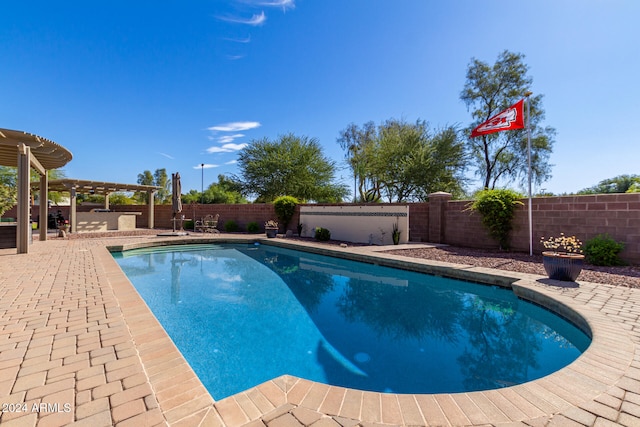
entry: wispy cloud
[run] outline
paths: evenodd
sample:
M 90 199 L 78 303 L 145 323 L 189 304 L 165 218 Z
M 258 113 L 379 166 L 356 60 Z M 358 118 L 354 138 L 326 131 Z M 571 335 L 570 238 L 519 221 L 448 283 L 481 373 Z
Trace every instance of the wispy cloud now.
M 158 154 L 172 160 L 174 159 L 174 157 L 170 155 L 165 153 L 159 152 L 160 153 L 156 153 Z
M 246 136 L 243 134 L 235 134 L 231 135 L 227 135 L 216 138 L 219 143 L 230 143 L 234 141 L 235 139 L 240 138 Z
M 235 132 L 253 129 L 261 126 L 260 122 L 245 121 L 243 122 L 233 122 L 217 125 L 207 128 L 208 130 L 218 132 Z
M 269 7 L 281 7 L 285 10 L 287 9 L 291 9 L 295 8 L 295 0 L 270 0 L 268 1 L 260 1 L 256 2 L 257 5 Z
M 239 144 L 228 143 L 221 146 L 213 146 L 206 149 L 207 153 L 227 153 L 241 150 L 247 146 L 248 144 L 245 143 Z
M 257 6 L 272 7 L 281 7 L 285 10 L 287 9 L 291 9 L 295 8 L 295 0 L 242 0 L 243 3 Z
M 224 38 L 224 40 L 233 42 L 237 43 L 246 44 L 251 42 L 251 36 L 249 36 L 245 38 Z
M 229 16 L 219 16 L 218 19 L 228 22 L 241 24 L 255 26 L 259 26 L 263 24 L 266 20 L 266 16 L 263 10 L 258 14 L 253 14 L 252 17 L 247 19 Z
M 236 164 L 237 162 L 237 160 L 235 159 L 230 161 L 229 161 L 225 163 L 225 165 L 229 165 Z
M 193 169 L 204 169 L 215 168 L 219 167 L 219 165 L 213 164 L 204 164 L 204 166 L 201 164 L 197 164 L 199 165 L 193 166 Z

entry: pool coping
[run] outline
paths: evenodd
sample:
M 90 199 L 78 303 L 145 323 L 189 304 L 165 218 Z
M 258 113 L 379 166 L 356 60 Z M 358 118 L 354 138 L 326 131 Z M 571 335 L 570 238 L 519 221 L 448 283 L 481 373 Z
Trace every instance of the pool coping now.
M 273 379 L 250 389 L 219 401 L 213 401 L 180 353 L 123 274 L 112 274 L 111 282 L 118 299 L 161 409 L 169 424 L 192 422 L 196 425 L 205 422 L 228 426 L 268 423 L 277 419 L 284 421 L 293 419 L 304 425 L 329 419 L 343 425 L 367 423 L 394 425 L 493 425 L 513 423 L 544 424 L 551 420 L 595 421 L 599 416 L 611 422 L 619 422 L 620 412 L 598 401 L 618 400 L 640 387 L 640 351 L 628 331 L 620 327 L 607 313 L 590 306 L 589 301 L 583 301 L 585 293 L 592 293 L 603 285 L 579 282 L 579 286 L 553 281 L 537 276 L 463 265 L 434 262 L 396 255 L 376 253 L 380 247 L 357 246 L 337 247 L 283 239 L 217 237 L 144 241 L 112 247 L 108 250 L 123 250 L 156 245 L 213 242 L 249 243 L 258 242 L 399 268 L 511 287 L 520 296 L 558 312 L 591 333 L 592 344 L 575 362 L 550 375 L 527 383 L 495 390 L 462 393 L 422 395 L 366 392 L 318 383 L 287 375 Z M 181 385 L 170 379 L 177 374 L 182 380 Z M 138 328 L 140 318 L 145 318 L 144 327 Z M 635 294 L 638 302 L 637 289 L 628 292 Z M 637 323 L 633 330 L 638 333 Z

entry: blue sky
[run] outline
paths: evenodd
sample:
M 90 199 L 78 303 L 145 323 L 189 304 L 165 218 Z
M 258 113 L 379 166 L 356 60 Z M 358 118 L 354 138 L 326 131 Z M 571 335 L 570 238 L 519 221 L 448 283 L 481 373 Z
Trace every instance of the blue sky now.
M 640 145 L 637 137 L 640 54 L 640 1 L 544 0 L 535 2 L 396 0 L 196 0 L 181 2 L 164 0 L 54 1 L 1 1 L 0 66 L 0 127 L 27 131 L 49 138 L 70 150 L 75 158 L 65 167 L 66 177 L 135 184 L 139 173 L 165 167 L 168 173 L 181 172 L 183 191 L 200 189 L 203 174 L 205 187 L 222 174 L 237 174 L 237 150 L 253 139 L 272 138 L 288 132 L 318 138 L 326 156 L 338 162 L 344 183 L 352 182 L 336 137 L 349 123 L 380 122 L 390 118 L 424 119 L 435 129 L 449 125 L 467 126 L 472 118 L 459 98 L 472 57 L 493 64 L 503 49 L 524 54 L 535 93 L 544 94 L 545 123 L 558 131 L 551 160 L 553 177 L 540 187 L 555 193 L 574 192 L 620 174 L 640 174 Z

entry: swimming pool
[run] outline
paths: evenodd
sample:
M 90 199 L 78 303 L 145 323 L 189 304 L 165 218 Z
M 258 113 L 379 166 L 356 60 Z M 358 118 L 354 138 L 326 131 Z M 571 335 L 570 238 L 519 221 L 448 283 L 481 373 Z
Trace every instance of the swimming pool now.
M 114 255 L 124 271 L 214 398 L 218 400 L 284 374 L 288 374 L 324 383 L 373 391 L 407 393 L 444 393 L 498 388 L 540 378 L 572 362 L 589 345 L 590 339 L 576 327 L 544 309 L 519 299 L 509 290 L 262 245 L 189 245 L 130 251 Z

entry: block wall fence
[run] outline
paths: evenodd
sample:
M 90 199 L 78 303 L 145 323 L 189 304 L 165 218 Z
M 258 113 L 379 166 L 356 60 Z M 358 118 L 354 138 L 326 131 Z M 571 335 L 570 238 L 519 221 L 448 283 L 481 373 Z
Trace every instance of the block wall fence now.
M 640 264 L 640 193 L 622 194 L 582 195 L 532 198 L 534 252 L 539 253 L 544 249 L 540 242 L 541 237 L 557 236 L 561 233 L 574 235 L 584 242 L 600 234 L 608 234 L 617 241 L 624 243 L 625 247 L 621 255 L 624 260 L 634 264 Z M 479 248 L 497 248 L 497 243 L 489 237 L 481 222 L 480 215 L 467 210 L 470 201 L 451 200 L 449 193 L 432 193 L 427 203 L 409 203 L 409 241 L 414 242 L 442 243 L 457 246 Z M 223 230 L 225 221 L 234 220 L 244 231 L 248 223 L 255 221 L 262 227 L 266 220 L 276 218 L 272 204 L 212 205 L 196 205 L 183 205 L 183 213 L 187 219 L 198 219 L 208 214 L 220 214 L 219 229 Z M 523 206 L 517 206 L 511 236 L 511 248 L 516 251 L 528 252 L 529 248 L 527 207 L 528 199 L 522 199 Z M 156 205 L 154 216 L 155 228 L 164 229 L 172 228 L 172 209 L 170 205 Z M 146 206 L 132 205 L 111 206 L 112 210 L 124 212 L 141 212 L 136 224 L 138 228 L 148 228 L 148 214 Z M 298 208 L 288 227 L 295 232 L 299 217 Z M 68 218 L 68 207 L 51 207 L 53 214 L 59 209 Z M 77 206 L 77 212 L 87 211 L 96 206 Z M 2 217 L 15 217 L 15 208 L 5 213 Z M 286 231 L 281 223 L 280 233 Z M 35 206 L 31 212 L 38 214 Z

